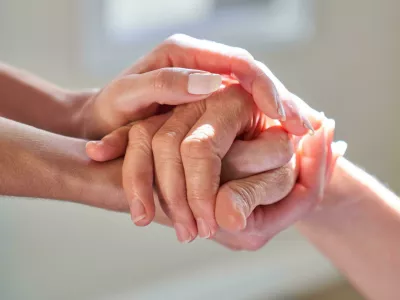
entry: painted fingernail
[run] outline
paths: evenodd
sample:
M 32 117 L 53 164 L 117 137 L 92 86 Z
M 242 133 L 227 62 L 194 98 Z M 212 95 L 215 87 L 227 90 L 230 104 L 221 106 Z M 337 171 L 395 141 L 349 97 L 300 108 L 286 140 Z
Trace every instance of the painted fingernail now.
M 146 212 L 144 207 L 142 203 L 139 199 L 133 199 L 131 203 L 131 208 L 130 206 L 131 212 L 131 214 L 132 220 L 135 224 L 136 223 L 146 218 Z
M 191 235 L 185 226 L 179 223 L 175 223 L 174 226 L 177 236 L 178 240 L 182 243 L 188 243 L 192 240 L 192 236 Z
M 315 131 L 311 123 L 307 118 L 303 117 L 302 116 L 303 126 L 307 129 L 308 129 L 309 136 L 310 135 L 314 135 L 315 133 Z
M 336 153 L 339 156 L 344 156 L 347 150 L 348 146 L 348 144 L 344 141 L 339 141 L 332 143 L 331 148 L 332 146 L 332 152 Z
M 210 228 L 207 223 L 206 223 L 204 219 L 200 218 L 199 218 L 195 221 L 197 221 L 198 233 L 200 238 L 204 238 L 205 239 L 210 237 L 211 236 L 211 232 Z
M 195 95 L 206 95 L 214 92 L 218 90 L 220 87 L 222 83 L 222 76 L 218 74 L 206 73 L 194 73 L 189 75 L 188 84 L 188 93 Z
M 276 87 L 274 83 L 272 83 L 272 90 L 275 103 L 276 107 L 277 107 L 277 111 L 281 118 L 281 121 L 285 121 L 286 119 L 286 113 L 281 100 L 278 92 Z
M 281 117 L 281 121 L 286 121 L 286 114 L 282 104 L 280 103 L 279 102 L 278 113 Z

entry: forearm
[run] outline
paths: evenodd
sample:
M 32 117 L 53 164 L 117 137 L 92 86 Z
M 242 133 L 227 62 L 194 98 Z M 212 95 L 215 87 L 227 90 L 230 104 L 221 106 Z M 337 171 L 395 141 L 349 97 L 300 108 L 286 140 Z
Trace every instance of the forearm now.
M 368 298 L 381 300 L 390 299 L 398 299 L 400 271 L 400 202 L 398 197 L 373 178 L 344 159 L 341 159 L 338 163 L 321 208 L 298 225 L 301 232 L 325 254 Z
M 128 207 L 123 194 L 121 183 L 121 174 L 122 160 L 117 160 L 107 163 L 95 163 L 87 158 L 85 152 L 85 141 L 51 133 L 9 120 L 0 117 L 0 195 L 7 195 L 46 198 L 72 201 L 103 208 L 120 211 L 127 211 Z
M 82 133 L 82 119 L 81 114 L 82 108 L 91 92 L 83 93 L 76 93 L 65 90 L 41 79 L 27 72 L 0 63 L 0 115 L 7 118 L 49 131 L 69 136 L 80 137 Z

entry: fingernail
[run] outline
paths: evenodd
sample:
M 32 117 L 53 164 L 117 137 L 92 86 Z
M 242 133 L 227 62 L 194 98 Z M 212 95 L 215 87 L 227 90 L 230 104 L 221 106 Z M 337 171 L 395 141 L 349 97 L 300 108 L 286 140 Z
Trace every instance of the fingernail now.
M 235 210 L 239 213 L 239 219 L 237 215 L 235 216 L 236 220 L 236 222 L 238 221 L 240 222 L 240 226 L 238 228 L 239 230 L 243 230 L 246 228 L 247 224 L 246 216 L 244 212 L 243 200 L 241 201 L 236 201 L 234 202 L 234 206 Z
M 85 147 L 88 148 L 86 147 L 92 146 L 90 145 L 97 146 L 99 145 L 103 142 L 101 141 L 90 141 L 88 142 L 87 142 Z
M 272 83 L 272 90 L 274 99 L 278 114 L 281 116 L 281 121 L 285 121 L 286 119 L 286 113 L 281 100 L 278 92 L 276 87 L 274 83 Z
M 195 221 L 197 221 L 198 233 L 200 238 L 205 238 L 205 239 L 210 237 L 211 236 L 211 232 L 210 228 L 207 223 L 206 223 L 204 219 L 200 218 L 199 218 Z
M 177 235 L 178 240 L 182 243 L 189 243 L 192 239 L 191 235 L 184 225 L 180 224 L 181 223 L 177 223 L 173 225 L 175 226 L 174 227 Z
M 332 144 L 332 151 L 340 156 L 344 156 L 347 150 L 348 146 L 348 144 L 344 141 L 338 141 L 333 143 Z
M 188 84 L 188 93 L 195 95 L 206 95 L 214 92 L 218 90 L 220 87 L 222 83 L 222 79 L 221 75 L 217 74 L 207 73 L 194 73 L 189 75 Z
M 286 114 L 282 104 L 280 103 L 279 102 L 278 113 L 281 117 L 281 121 L 286 121 Z
M 135 224 L 136 223 L 146 218 L 146 212 L 144 207 L 141 201 L 137 199 L 133 199 L 131 203 L 131 208 L 130 206 L 131 212 L 132 220 Z
M 302 116 L 303 126 L 307 129 L 308 129 L 309 136 L 310 134 L 311 136 L 315 134 L 315 131 L 312 125 L 308 119 L 303 117 Z

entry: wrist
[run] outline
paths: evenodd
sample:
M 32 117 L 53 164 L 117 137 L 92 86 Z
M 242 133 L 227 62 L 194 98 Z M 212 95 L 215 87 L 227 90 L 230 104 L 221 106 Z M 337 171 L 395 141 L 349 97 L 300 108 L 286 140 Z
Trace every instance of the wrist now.
M 322 223 L 326 223 L 330 221 L 336 223 L 346 217 L 347 213 L 351 211 L 351 207 L 355 206 L 369 193 L 364 173 L 349 161 L 342 157 L 338 159 L 338 160 L 329 183 L 325 189 L 324 196 L 322 202 L 304 219 L 299 223 L 302 224 L 311 223 L 315 225 Z
M 53 135 L 52 142 L 53 144 L 50 155 L 44 156 L 38 152 L 38 159 L 45 165 L 42 169 L 46 169 L 50 171 L 49 176 L 49 182 L 53 181 L 53 188 L 50 194 L 43 189 L 43 198 L 59 199 L 115 211 L 129 211 L 127 202 L 125 198 L 122 186 L 122 159 L 102 163 L 98 163 L 91 160 L 87 157 L 85 150 L 86 141 L 84 140 L 56 135 Z M 53 152 L 58 155 L 52 155 Z
M 98 94 L 98 89 L 89 89 L 87 90 L 75 91 L 71 91 L 67 93 L 68 102 L 72 106 L 71 117 L 71 127 L 75 128 L 75 137 L 81 138 L 88 139 L 92 138 L 90 130 L 89 131 L 91 120 L 93 117 L 92 100 L 94 95 Z
M 73 174 L 67 174 L 67 182 L 74 182 L 76 189 L 79 193 L 75 198 L 78 203 L 114 211 L 125 212 L 129 212 L 129 208 L 122 185 L 122 159 L 99 163 L 91 160 L 87 156 L 85 152 L 85 141 L 79 139 L 79 147 L 81 150 L 82 154 L 77 160 L 77 170 L 74 170 Z

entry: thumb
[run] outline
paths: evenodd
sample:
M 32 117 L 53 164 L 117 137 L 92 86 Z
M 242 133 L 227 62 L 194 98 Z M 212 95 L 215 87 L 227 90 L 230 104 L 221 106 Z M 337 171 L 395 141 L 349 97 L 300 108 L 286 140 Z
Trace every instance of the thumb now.
M 159 113 L 159 105 L 178 105 L 197 101 L 205 99 L 211 94 L 220 88 L 222 81 L 221 75 L 191 69 L 175 68 L 164 68 L 146 73 L 126 75 L 112 82 L 97 95 L 93 98 L 91 108 L 90 116 L 87 126 L 91 130 L 90 137 L 102 137 L 116 129 L 133 121 L 141 120 Z
M 216 220 L 219 226 L 224 229 L 229 231 L 233 231 L 243 230 L 246 226 L 246 220 L 257 206 L 262 205 L 269 205 L 277 202 L 289 194 L 295 184 L 296 176 L 295 161 L 296 157 L 294 155 L 292 160 L 283 167 L 245 178 L 231 181 L 223 185 L 218 192 L 216 202 Z
M 132 126 L 129 125 L 118 128 L 104 137 L 99 141 L 90 141 L 86 143 L 86 153 L 91 159 L 95 161 L 102 162 L 112 160 L 120 157 L 124 155 L 127 147 L 128 141 L 129 131 Z
M 201 100 L 206 98 L 212 93 L 216 91 L 220 88 L 222 81 L 222 75 L 190 69 L 176 68 L 163 68 L 143 74 L 135 74 L 129 75 L 123 78 L 120 86 L 118 86 L 125 95 L 118 96 L 115 103 L 118 110 L 127 113 L 130 121 L 149 117 L 149 115 L 136 115 L 136 113 L 155 104 L 177 105 Z M 129 115 L 129 113 L 133 114 L 134 118 Z

